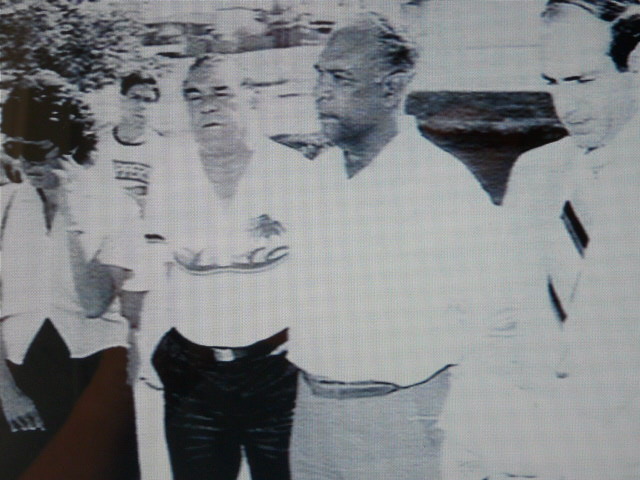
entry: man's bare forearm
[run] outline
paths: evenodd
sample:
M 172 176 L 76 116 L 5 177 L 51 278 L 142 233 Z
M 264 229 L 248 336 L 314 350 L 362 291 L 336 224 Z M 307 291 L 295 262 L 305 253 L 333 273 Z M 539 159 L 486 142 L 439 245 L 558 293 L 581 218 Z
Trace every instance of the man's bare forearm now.
M 74 285 L 78 298 L 87 318 L 97 318 L 105 313 L 115 298 L 116 288 L 109 268 L 94 258 L 87 259 L 84 247 L 80 239 L 82 231 L 74 230 L 67 233 L 68 237 L 67 241 Z

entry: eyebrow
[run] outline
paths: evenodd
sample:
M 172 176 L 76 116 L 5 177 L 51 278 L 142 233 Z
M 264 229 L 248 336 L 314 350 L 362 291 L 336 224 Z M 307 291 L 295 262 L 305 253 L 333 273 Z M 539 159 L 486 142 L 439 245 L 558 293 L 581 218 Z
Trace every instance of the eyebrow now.
M 572 82 L 582 80 L 588 78 L 590 78 L 595 74 L 591 73 L 584 73 L 586 74 L 578 75 L 574 75 L 562 78 L 561 80 L 564 82 Z M 549 76 L 545 74 L 541 74 L 541 77 L 546 81 L 550 83 L 555 84 L 557 83 L 557 79 L 550 77 Z
M 350 76 L 354 75 L 352 71 L 347 69 L 341 68 L 322 67 L 322 66 L 318 64 L 314 64 L 313 68 L 318 71 L 325 71 L 334 74 L 334 73 L 338 73 L 345 74 Z
M 331 68 L 327 70 L 331 73 L 338 73 L 345 74 L 351 76 L 354 74 L 349 70 L 343 69 L 336 69 L 338 68 L 331 69 Z
M 571 76 L 563 78 L 563 81 L 571 82 L 572 81 L 577 81 L 588 77 L 588 75 L 574 75 L 576 76 Z

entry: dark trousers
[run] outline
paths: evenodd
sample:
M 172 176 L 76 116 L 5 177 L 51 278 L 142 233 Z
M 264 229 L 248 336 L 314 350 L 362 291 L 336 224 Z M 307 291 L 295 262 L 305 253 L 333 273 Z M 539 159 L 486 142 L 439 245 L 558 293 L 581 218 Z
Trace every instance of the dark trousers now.
M 11 432 L 5 418 L 0 414 L 0 480 L 14 480 L 18 478 L 32 480 L 86 480 L 137 480 L 138 472 L 131 390 L 125 383 L 126 350 L 120 347 L 107 350 L 82 359 L 72 359 L 64 342 L 51 322 L 47 320 L 32 342 L 21 366 L 8 363 L 18 387 L 32 399 L 43 420 L 46 431 Z
M 0 415 L 0 479 L 7 480 L 17 478 L 36 458 L 65 422 L 78 398 L 89 383 L 98 365 L 100 358 L 99 354 L 82 359 L 70 359 L 67 347 L 50 321 L 46 320 L 30 346 L 22 365 L 8 364 L 17 385 L 34 403 L 46 427 L 46 431 L 31 431 L 11 433 L 4 416 Z
M 288 453 L 297 386 L 298 369 L 286 359 L 285 353 L 247 357 L 231 361 L 217 361 L 209 348 L 190 342 L 173 329 L 164 336 L 154 354 L 153 363 L 164 385 L 165 405 L 165 427 L 174 480 L 234 480 L 238 477 L 243 448 L 253 480 L 288 480 L 290 476 Z

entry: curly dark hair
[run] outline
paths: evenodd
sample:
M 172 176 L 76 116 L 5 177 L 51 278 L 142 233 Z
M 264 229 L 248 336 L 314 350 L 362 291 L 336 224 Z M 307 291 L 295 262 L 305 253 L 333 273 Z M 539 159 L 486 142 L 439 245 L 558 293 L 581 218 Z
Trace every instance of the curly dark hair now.
M 614 63 L 618 71 L 623 72 L 629 71 L 628 59 L 631 53 L 636 47 L 640 41 L 640 8 L 630 15 L 628 11 L 631 6 L 640 6 L 640 0 L 548 0 L 546 7 L 542 15 L 545 21 L 551 21 L 561 14 L 562 7 L 572 5 L 582 9 L 599 19 L 606 22 L 611 23 L 611 42 L 608 54 Z
M 8 95 L 2 109 L 1 131 L 6 136 L 32 141 L 50 140 L 57 147 L 62 155 L 70 155 L 78 164 L 91 163 L 91 154 L 97 143 L 97 137 L 94 131 L 95 120 L 87 104 L 82 100 L 78 91 L 53 72 L 41 71 L 35 74 L 27 75 L 17 80 Z

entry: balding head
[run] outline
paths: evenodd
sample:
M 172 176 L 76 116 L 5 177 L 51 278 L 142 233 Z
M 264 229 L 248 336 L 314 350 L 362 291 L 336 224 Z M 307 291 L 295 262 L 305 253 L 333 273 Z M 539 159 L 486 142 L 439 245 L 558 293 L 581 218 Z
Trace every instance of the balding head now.
M 417 54 L 415 47 L 382 16 L 372 13 L 359 16 L 333 33 L 315 65 L 318 75 L 315 90 L 317 109 L 324 132 L 331 141 L 342 147 L 356 145 L 371 132 L 375 132 L 394 118 L 402 99 L 404 91 L 413 75 Z

